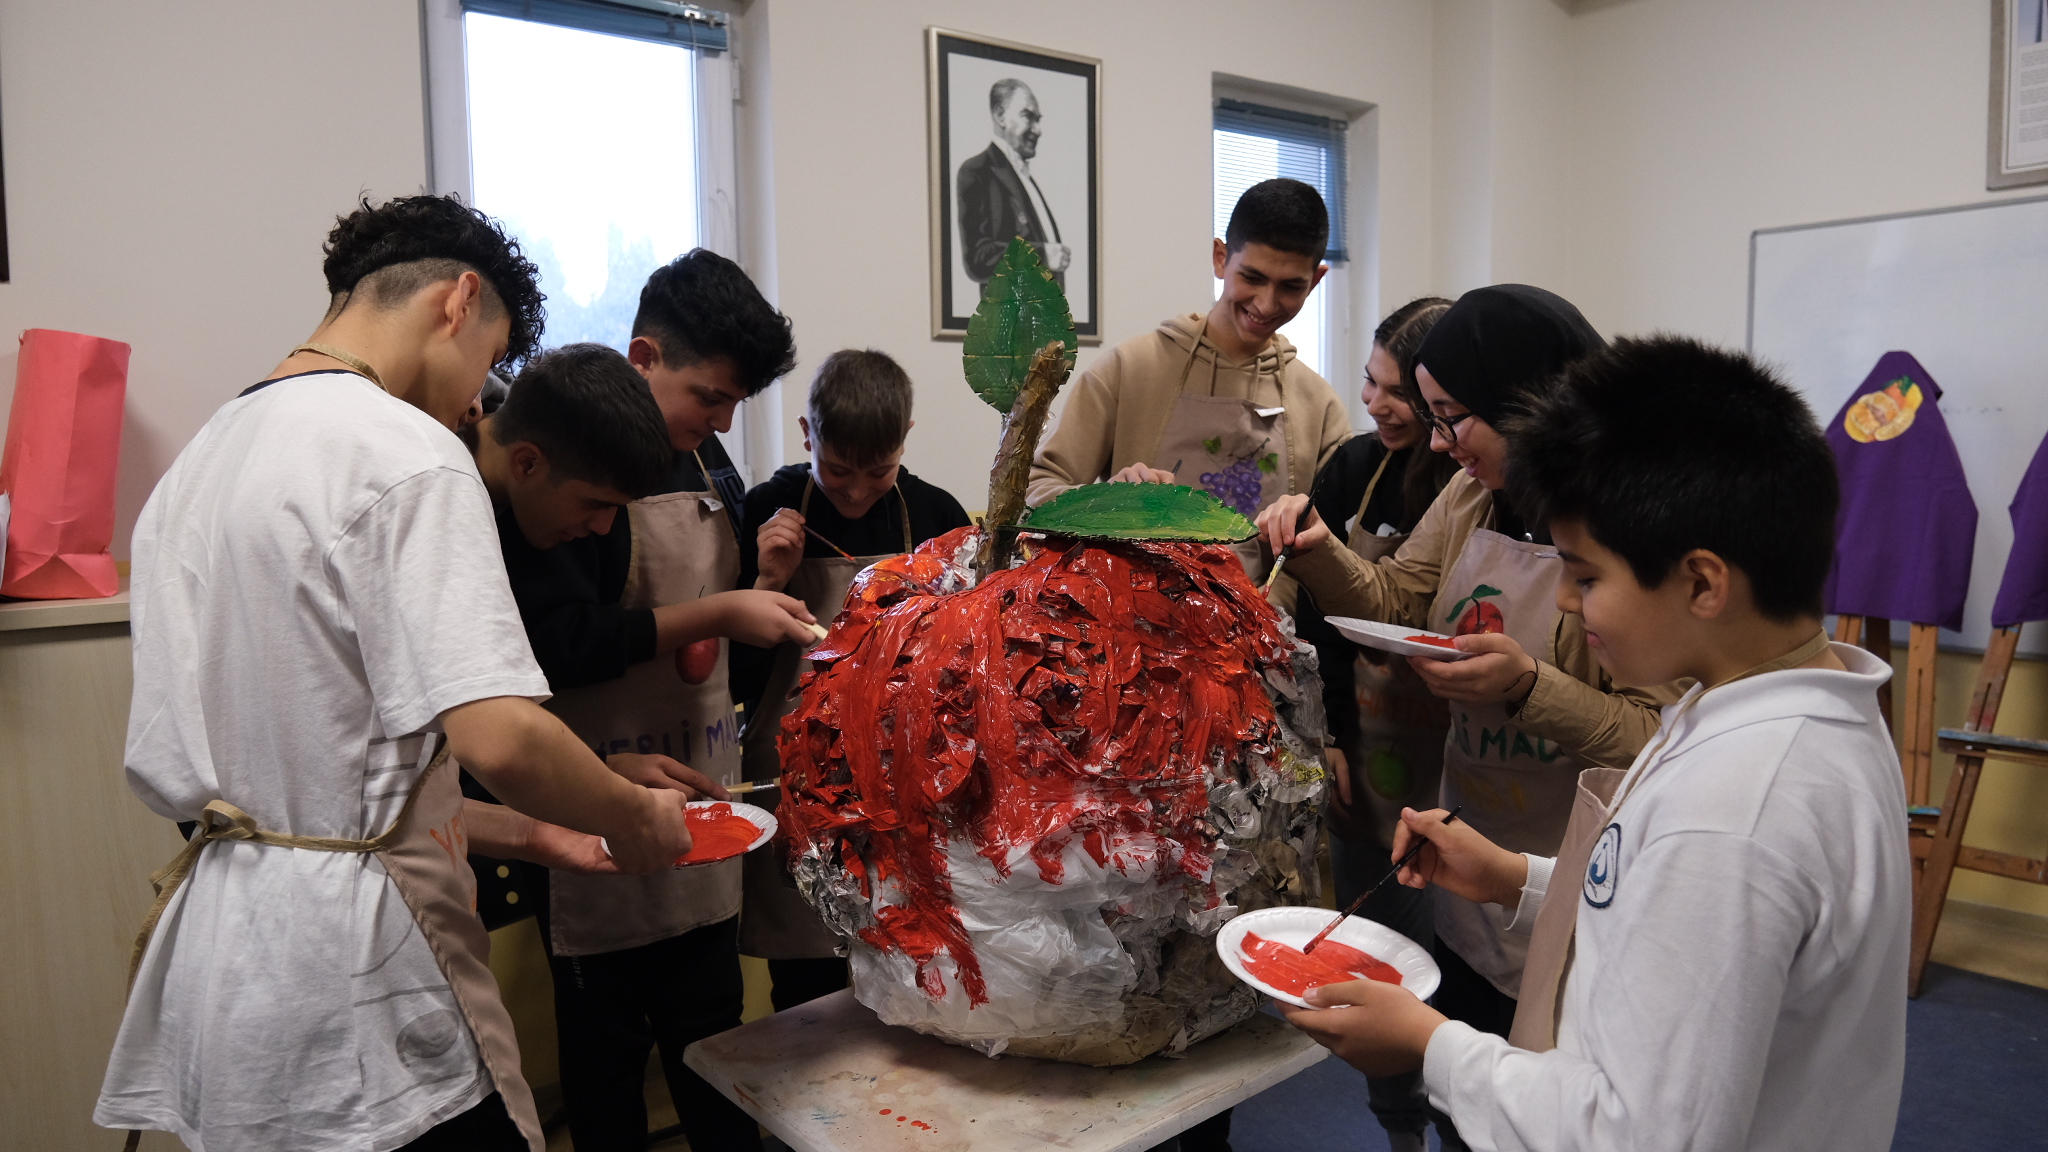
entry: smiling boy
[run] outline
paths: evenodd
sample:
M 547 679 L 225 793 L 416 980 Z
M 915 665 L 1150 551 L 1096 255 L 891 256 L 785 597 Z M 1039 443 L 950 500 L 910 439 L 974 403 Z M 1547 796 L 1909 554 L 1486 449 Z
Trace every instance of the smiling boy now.
M 1329 268 L 1321 262 L 1329 234 L 1328 211 L 1316 189 L 1300 181 L 1276 178 L 1248 188 L 1235 206 L 1224 237 L 1212 240 L 1212 267 L 1222 292 L 1209 311 L 1168 318 L 1152 332 L 1125 341 L 1091 364 L 1070 387 L 1057 426 L 1046 439 L 1031 470 L 1028 502 L 1036 507 L 1072 487 L 1107 480 L 1188 484 L 1208 491 L 1250 518 L 1282 495 L 1308 491 L 1316 472 L 1351 434 L 1349 415 L 1329 383 L 1297 358 L 1295 347 L 1278 331 L 1298 314 Z
M 893 359 L 880 351 L 845 349 L 828 356 L 815 373 L 800 426 L 812 461 L 786 466 L 747 494 L 744 517 L 742 583 L 761 590 L 788 591 L 824 622 L 839 613 L 855 574 L 872 561 L 906 551 L 971 522 L 952 494 L 911 474 L 901 463 L 912 421 L 913 389 L 909 376 Z M 772 981 L 771 1000 L 778 1011 L 832 992 L 847 984 L 847 962 L 837 955 L 841 942 L 799 898 L 774 852 L 748 858 L 741 940 L 742 953 L 767 959 Z M 734 697 L 745 702 L 749 717 L 743 755 L 748 780 L 765 780 L 779 775 L 778 726 L 804 663 L 799 646 L 786 643 L 769 652 L 735 645 L 732 677 Z M 772 806 L 776 792 L 766 792 L 755 798 Z
M 1911 880 L 1900 766 L 1874 694 L 1892 669 L 1860 648 L 1826 642 L 1820 619 L 1838 495 L 1831 454 L 1804 401 L 1748 358 L 1674 337 L 1621 341 L 1570 368 L 1554 393 L 1531 400 L 1527 416 L 1505 422 L 1511 478 L 1552 533 L 1566 567 L 1557 592 L 1560 610 L 1583 617 L 1588 643 L 1617 684 L 1698 683 L 1664 713 L 1662 730 L 1627 771 L 1593 768 L 1581 774 L 1578 805 L 1556 858 L 1509 852 L 1440 812 L 1404 812 L 1395 854 L 1422 836 L 1431 842 L 1401 882 L 1438 886 L 1509 910 L 1513 926 L 1534 932 L 1509 1040 L 1450 1021 L 1395 986 L 1355 983 L 1315 990 L 1309 999 L 1330 1008 L 1288 1011 L 1289 1020 L 1371 1075 L 1421 1067 L 1429 1094 L 1475 1149 L 1888 1149 L 1902 1085 Z

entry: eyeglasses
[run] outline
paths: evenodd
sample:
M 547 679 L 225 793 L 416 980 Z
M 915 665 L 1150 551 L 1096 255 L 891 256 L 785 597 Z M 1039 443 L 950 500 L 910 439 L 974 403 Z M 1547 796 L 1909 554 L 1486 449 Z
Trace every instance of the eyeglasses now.
M 1474 415 L 1471 411 L 1447 418 L 1437 416 L 1423 403 L 1417 401 L 1410 404 L 1419 422 L 1432 434 L 1439 434 L 1449 443 L 1455 444 L 1457 440 L 1456 426 Z

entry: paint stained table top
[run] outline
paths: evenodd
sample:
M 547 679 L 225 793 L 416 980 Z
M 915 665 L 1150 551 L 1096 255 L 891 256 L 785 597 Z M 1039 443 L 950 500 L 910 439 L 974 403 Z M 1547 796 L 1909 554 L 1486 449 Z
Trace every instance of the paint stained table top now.
M 1055 1146 L 1075 1152 L 1133 1152 L 1150 1147 L 1324 1059 L 1329 1053 L 1277 1018 L 1263 1014 L 1191 1048 L 1184 1059 L 1151 1058 L 1123 1068 L 1096 1068 L 1024 1057 L 991 1058 L 900 1027 L 884 1025 L 846 990 L 703 1040 L 687 1048 L 685 1062 L 798 1152 L 1005 1150 Z

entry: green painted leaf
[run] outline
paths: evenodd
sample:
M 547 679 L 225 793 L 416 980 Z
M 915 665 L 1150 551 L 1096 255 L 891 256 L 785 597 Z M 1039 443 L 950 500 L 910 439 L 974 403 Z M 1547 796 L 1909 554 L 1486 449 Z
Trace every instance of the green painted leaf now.
M 1251 538 L 1257 532 L 1251 521 L 1204 491 L 1183 486 L 1129 483 L 1100 483 L 1074 488 L 1029 513 L 1022 526 L 1028 530 L 1099 539 L 1233 543 Z
M 1212 455 L 1219 455 L 1222 450 L 1222 443 L 1220 437 L 1206 439 L 1202 442 L 1205 450 Z
M 1277 472 L 1278 462 L 1276 453 L 1268 453 L 1258 459 L 1257 466 L 1260 473 L 1272 474 Z
M 987 283 L 980 303 L 969 322 L 963 349 L 963 366 L 968 383 L 981 398 L 1005 415 L 1009 414 L 1037 352 L 1051 341 L 1064 341 L 1069 366 L 1073 365 L 1078 343 L 1069 304 L 1058 282 L 1046 268 L 1036 247 L 1020 238 L 1013 238 Z

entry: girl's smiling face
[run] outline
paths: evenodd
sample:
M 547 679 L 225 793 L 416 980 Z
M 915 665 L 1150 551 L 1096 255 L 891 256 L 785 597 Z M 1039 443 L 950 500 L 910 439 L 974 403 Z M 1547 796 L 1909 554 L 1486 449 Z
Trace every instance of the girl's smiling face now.
M 1505 441 L 1494 428 L 1444 391 L 1425 366 L 1417 364 L 1416 375 L 1421 397 L 1431 417 L 1430 446 L 1433 451 L 1447 453 L 1469 475 L 1477 479 L 1489 490 L 1499 490 L 1505 485 Z
M 1381 344 L 1374 342 L 1367 362 L 1362 397 L 1368 413 L 1375 422 L 1378 439 L 1389 451 L 1400 451 L 1421 442 L 1425 436 L 1409 398 L 1401 383 L 1398 364 Z

